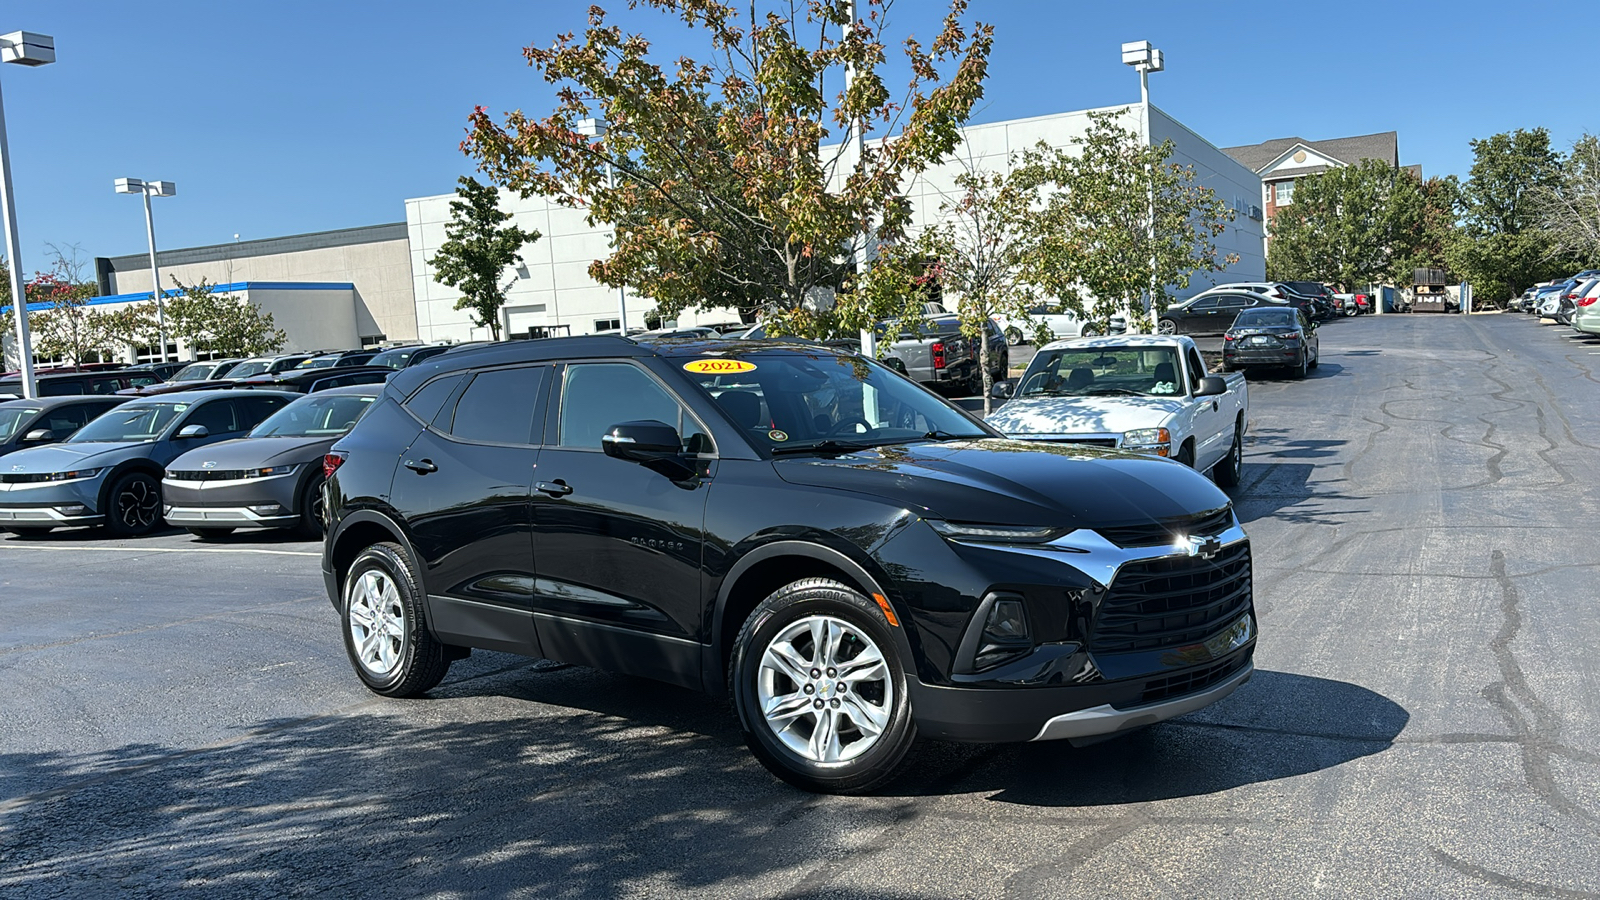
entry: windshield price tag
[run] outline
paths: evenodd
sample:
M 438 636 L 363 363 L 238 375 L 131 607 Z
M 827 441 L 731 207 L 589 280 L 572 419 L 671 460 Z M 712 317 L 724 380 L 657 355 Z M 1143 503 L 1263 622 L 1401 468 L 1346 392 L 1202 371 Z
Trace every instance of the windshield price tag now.
M 726 359 L 698 359 L 684 364 L 683 369 L 690 372 L 700 374 L 712 374 L 716 375 L 748 372 L 758 369 L 756 364 L 740 360 Z

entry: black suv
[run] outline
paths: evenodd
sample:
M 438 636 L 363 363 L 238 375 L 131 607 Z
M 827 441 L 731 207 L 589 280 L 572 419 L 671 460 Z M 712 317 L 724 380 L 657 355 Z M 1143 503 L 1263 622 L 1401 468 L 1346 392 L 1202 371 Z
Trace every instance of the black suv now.
M 439 683 L 451 662 L 480 647 L 567 661 L 732 695 L 749 746 L 772 772 L 805 789 L 862 792 L 892 776 L 916 736 L 983 742 L 1092 738 L 1177 716 L 1221 699 L 1250 677 L 1255 640 L 1250 546 L 1226 496 L 1201 474 L 1169 460 L 1080 446 L 1015 442 L 875 361 L 812 344 L 737 340 L 642 341 L 602 336 L 505 343 L 452 352 L 395 373 L 368 414 L 328 452 L 324 576 L 356 674 L 383 696 L 419 696 Z

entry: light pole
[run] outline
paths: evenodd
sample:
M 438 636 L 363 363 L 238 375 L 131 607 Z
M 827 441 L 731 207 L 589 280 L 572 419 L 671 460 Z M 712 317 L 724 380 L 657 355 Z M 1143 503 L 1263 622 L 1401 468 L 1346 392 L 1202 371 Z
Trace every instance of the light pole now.
M 608 122 L 603 116 L 581 120 L 577 126 L 578 133 L 590 137 L 604 137 L 608 130 Z M 619 335 L 626 336 L 627 332 L 626 317 L 626 287 L 620 284 L 617 289 L 618 309 Z M 615 183 L 614 167 L 608 157 L 606 164 L 607 184 L 608 189 L 614 189 Z
M 1162 51 L 1153 47 L 1147 40 L 1121 44 L 1122 63 L 1136 68 L 1140 72 L 1142 128 L 1146 147 L 1153 145 L 1151 131 L 1151 116 L 1148 75 L 1153 72 L 1164 71 L 1164 56 Z M 1147 238 L 1151 246 L 1151 277 L 1146 312 L 1151 313 L 1154 308 L 1154 301 L 1158 288 L 1156 283 L 1155 230 L 1155 193 L 1153 172 L 1147 174 Z
M 23 395 L 27 399 L 36 398 L 37 390 L 27 318 L 27 304 L 21 264 L 9 151 L 4 123 L 3 101 L 0 101 L 0 205 L 3 209 L 6 250 L 10 263 L 10 281 Z M 55 62 L 53 37 L 19 30 L 0 37 L 0 62 L 36 67 Z
M 153 286 L 152 296 L 157 307 L 161 362 L 168 361 L 167 334 L 164 315 L 163 290 L 160 283 L 150 198 L 154 196 L 169 197 L 175 195 L 175 183 L 167 181 L 145 181 L 133 178 L 119 178 L 114 181 L 115 192 L 127 194 L 143 194 L 149 251 L 150 266 Z

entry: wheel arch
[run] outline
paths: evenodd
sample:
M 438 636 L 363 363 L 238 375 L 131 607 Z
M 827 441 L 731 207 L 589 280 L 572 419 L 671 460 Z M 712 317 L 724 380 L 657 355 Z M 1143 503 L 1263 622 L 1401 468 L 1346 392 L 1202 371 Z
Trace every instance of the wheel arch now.
M 145 457 L 138 457 L 116 464 L 101 482 L 97 495 L 97 506 L 96 513 L 102 516 L 110 516 L 109 504 L 112 489 L 117 482 L 128 474 L 136 472 L 148 475 L 156 481 L 158 497 L 163 500 L 162 519 L 158 526 L 164 525 L 164 497 L 162 493 L 161 483 L 165 474 L 164 469 L 153 460 Z
M 808 540 L 779 540 L 756 547 L 740 557 L 723 578 L 714 605 L 709 646 L 704 656 L 702 679 L 706 692 L 714 696 L 725 696 L 727 667 L 738 632 L 749 615 L 765 598 L 782 586 L 807 577 L 834 578 L 889 607 L 899 624 L 891 627 L 900 654 L 906 661 L 908 678 L 917 668 L 906 631 L 905 615 L 882 585 L 882 581 L 858 562 L 839 550 Z
M 362 550 L 377 543 L 390 542 L 398 544 L 404 551 L 418 580 L 422 583 L 424 599 L 423 606 L 426 611 L 426 572 L 413 545 L 398 522 L 378 510 L 365 509 L 352 512 L 343 517 L 327 540 L 325 553 L 332 570 L 339 596 L 341 596 L 349 567 Z

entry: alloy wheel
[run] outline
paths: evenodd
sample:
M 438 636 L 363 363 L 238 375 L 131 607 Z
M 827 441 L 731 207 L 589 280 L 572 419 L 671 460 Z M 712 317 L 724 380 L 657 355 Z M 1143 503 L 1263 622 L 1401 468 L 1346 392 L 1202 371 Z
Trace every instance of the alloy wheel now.
M 393 580 L 384 571 L 370 569 L 362 573 L 350 590 L 349 609 L 349 627 L 358 662 L 369 673 L 378 677 L 388 676 L 401 661 L 406 629 L 405 609 Z
M 895 704 L 890 670 L 880 649 L 865 631 L 838 617 L 814 615 L 796 620 L 774 636 L 763 651 L 757 677 L 757 696 L 766 725 L 789 750 L 808 761 L 827 764 L 853 760 L 874 747 L 888 724 Z
M 1177 329 L 1176 322 L 1170 319 L 1161 319 L 1158 323 L 1157 330 L 1159 334 L 1168 335 L 1175 334 Z
M 146 530 L 154 527 L 159 517 L 161 502 L 158 488 L 147 478 L 136 478 L 128 483 L 118 495 L 116 501 L 116 514 L 120 523 L 126 528 L 132 531 Z

